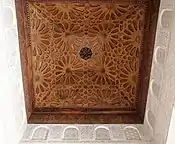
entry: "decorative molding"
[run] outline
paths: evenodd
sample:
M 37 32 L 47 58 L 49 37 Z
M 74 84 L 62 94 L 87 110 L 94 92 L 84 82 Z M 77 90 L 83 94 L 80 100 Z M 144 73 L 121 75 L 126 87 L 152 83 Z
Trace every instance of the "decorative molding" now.
M 137 125 L 123 125 L 125 126 L 117 125 L 71 125 L 65 124 L 67 125 L 63 125 L 55 124 L 57 125 L 52 125 L 48 124 L 50 125 L 28 125 L 28 126 L 25 133 L 24 134 L 24 138 L 22 139 L 20 144 L 25 142 L 28 143 L 37 142 L 41 142 L 46 143 L 46 142 L 50 143 L 50 142 L 54 143 L 58 143 L 60 142 L 64 143 L 68 142 L 73 143 L 79 142 L 90 143 L 97 143 L 95 142 L 101 143 L 106 142 L 110 143 L 112 142 L 121 144 L 119 142 L 123 143 L 132 142 L 140 143 L 149 142 L 147 141 L 149 140 L 145 141 L 141 131 L 141 124 L 139 128 Z M 37 132 L 37 140 L 32 138 L 31 135 L 35 133 L 37 129 L 41 130 Z M 45 130 L 49 130 L 48 135 L 45 134 Z M 117 131 L 119 135 L 116 138 L 116 136 Z M 53 137 L 52 133 L 53 135 L 54 133 L 54 139 Z M 86 137 L 83 136 L 86 134 Z M 69 133 L 68 135 L 65 133 Z M 40 129 L 43 128 L 45 129 Z

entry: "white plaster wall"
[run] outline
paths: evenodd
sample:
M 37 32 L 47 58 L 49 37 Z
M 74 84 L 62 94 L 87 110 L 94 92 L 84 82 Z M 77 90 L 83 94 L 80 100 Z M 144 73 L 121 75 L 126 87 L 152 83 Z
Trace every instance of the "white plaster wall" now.
M 25 129 L 26 123 L 26 117 L 24 105 L 24 100 L 22 82 L 21 73 L 20 62 L 18 41 L 16 20 L 15 9 L 14 1 L 12 0 L 0 0 L 0 90 L 0 118 L 0 126 L 1 124 L 0 130 L 2 130 L 3 135 L 0 135 L 3 138 L 0 138 L 0 144 L 18 144 L 20 140 Z
M 173 100 L 173 102 L 172 107 L 173 107 L 171 119 L 169 126 L 167 141 L 167 144 L 174 144 L 175 142 L 175 100 Z M 174 69 L 175 65 L 175 49 L 174 51 L 175 47 L 175 21 L 174 24 L 172 28 L 172 40 L 171 45 L 170 45 L 173 50 L 173 54 L 172 52 L 173 57 L 174 57 L 172 62 L 173 62 L 171 66 L 172 67 L 174 68 L 172 72 L 172 73 L 175 73 L 175 67 Z M 175 90 L 172 91 L 170 91 L 170 96 L 171 94 L 173 98 L 175 94 L 174 92 Z M 172 79 L 172 83 L 170 84 L 174 85 L 173 82 L 174 80 L 175 82 L 175 78 L 173 76 Z M 175 11 L 173 14 L 175 20 Z M 172 75 L 171 73 L 170 77 Z M 175 75 L 175 74 L 172 74 L 174 75 Z M 175 87 L 173 88 L 175 89 Z
M 108 124 L 102 124 L 104 125 L 96 124 L 92 125 L 88 124 L 78 125 L 80 124 L 75 124 L 71 125 L 67 124 L 47 124 L 43 125 L 37 124 L 32 124 L 28 125 L 20 144 L 38 144 L 42 143 L 49 144 L 59 144 L 63 143 L 67 144 L 71 143 L 78 144 L 88 143 L 86 144 L 97 144 L 95 143 L 104 144 L 149 144 L 149 142 L 144 136 L 141 130 L 142 125 L 134 125 Z
M 175 142 L 175 135 L 174 137 L 175 131 L 175 108 L 174 106 L 172 116 L 170 124 L 170 128 L 168 134 L 167 140 L 167 144 L 174 144 Z
M 161 0 L 160 7 L 158 23 L 157 30 L 155 45 L 155 49 L 154 53 L 152 69 L 150 81 L 150 86 L 148 96 L 146 115 L 144 125 L 144 129 L 145 133 L 150 133 L 152 137 L 151 142 L 153 144 L 166 144 L 167 138 L 173 107 L 175 88 L 175 48 L 174 49 L 175 43 L 174 44 L 175 38 L 175 30 L 174 32 L 175 26 L 175 22 L 174 24 L 175 16 L 175 12 L 174 14 L 175 6 L 175 1 L 173 0 Z M 175 144 L 175 140 L 173 143 L 168 143 L 171 144 Z

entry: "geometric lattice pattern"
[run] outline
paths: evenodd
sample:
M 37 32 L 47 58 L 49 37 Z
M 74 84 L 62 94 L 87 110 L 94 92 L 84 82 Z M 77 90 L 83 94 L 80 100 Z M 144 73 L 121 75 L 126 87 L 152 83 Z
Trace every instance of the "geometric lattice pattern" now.
M 141 54 L 146 7 L 144 4 L 124 3 L 125 4 L 94 2 L 77 3 L 69 2 L 65 3 L 59 2 L 46 3 L 40 2 L 28 2 L 28 11 L 27 9 L 30 32 L 31 50 L 33 79 L 34 95 L 34 107 L 39 110 L 50 109 L 78 108 L 95 109 L 112 109 L 116 111 L 134 111 L 136 107 L 137 95 L 136 93 L 138 80 Z M 85 47 L 90 48 L 92 54 L 90 58 L 83 60 L 79 54 L 81 49 Z
M 140 140 L 141 138 L 139 132 L 136 128 L 132 127 L 126 127 L 125 129 L 124 127 L 124 132 L 127 139 L 128 140 Z

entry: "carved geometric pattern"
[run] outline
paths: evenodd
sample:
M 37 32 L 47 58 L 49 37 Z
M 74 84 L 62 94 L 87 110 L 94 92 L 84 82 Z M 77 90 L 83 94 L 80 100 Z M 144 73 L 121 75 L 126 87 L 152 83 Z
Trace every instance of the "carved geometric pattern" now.
M 94 124 L 93 125 L 89 124 L 83 125 L 73 125 L 66 124 L 59 126 L 55 124 L 50 125 L 32 124 L 33 125 L 28 124 L 23 137 L 20 144 L 23 144 L 27 142 L 30 143 L 35 141 L 38 140 L 42 141 L 43 143 L 47 141 L 51 141 L 63 143 L 66 142 L 63 140 L 72 140 L 75 142 L 74 143 L 81 140 L 81 144 L 88 140 L 89 142 L 87 143 L 92 144 L 99 141 L 100 140 L 105 140 L 107 144 L 113 142 L 117 143 L 118 139 L 120 139 L 124 142 L 127 143 L 131 142 L 128 140 L 137 140 L 137 143 L 146 143 L 145 136 L 144 138 L 145 133 L 142 133 L 141 130 L 142 126 L 133 125 L 126 125 L 125 127 L 120 125 L 104 125 L 106 126 Z M 45 136 L 45 131 L 49 131 L 48 135 Z M 36 138 L 36 137 L 37 134 L 37 139 L 33 139 Z M 150 139 L 146 138 L 148 139 L 147 141 Z
M 35 108 L 114 108 L 119 111 L 122 110 L 132 110 L 136 108 L 136 103 L 137 97 L 136 93 L 138 80 L 141 54 L 146 6 L 143 4 L 137 5 L 139 4 L 95 3 L 88 2 L 84 3 L 64 3 L 58 2 L 50 3 L 28 2 L 28 18 L 30 30 L 30 34 L 32 53 L 31 55 L 32 59 L 34 94 L 35 99 L 34 104 Z M 90 48 L 91 56 L 86 59 L 82 59 L 80 55 L 81 48 L 85 47 Z

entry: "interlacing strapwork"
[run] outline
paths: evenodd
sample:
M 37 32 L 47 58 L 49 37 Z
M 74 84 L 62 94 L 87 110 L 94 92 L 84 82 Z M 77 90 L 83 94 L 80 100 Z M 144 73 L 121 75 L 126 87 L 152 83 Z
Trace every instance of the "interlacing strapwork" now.
M 32 56 L 33 74 L 33 78 L 35 101 L 35 107 L 42 108 L 46 107 L 63 108 L 77 107 L 88 108 L 112 108 L 127 109 L 134 108 L 137 99 L 136 92 L 139 67 L 139 63 L 144 26 L 145 10 L 146 9 L 144 5 L 131 4 L 89 3 L 61 3 L 55 2 L 46 3 L 28 2 L 28 10 L 30 25 Z M 83 47 L 89 48 L 92 53 L 88 59 L 81 59 L 80 52 Z

